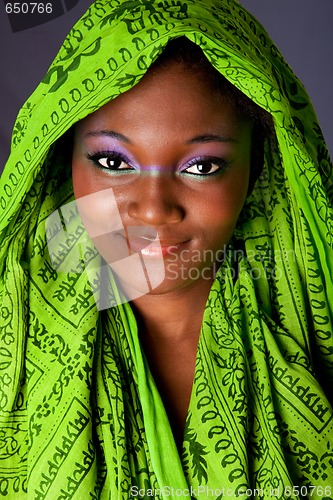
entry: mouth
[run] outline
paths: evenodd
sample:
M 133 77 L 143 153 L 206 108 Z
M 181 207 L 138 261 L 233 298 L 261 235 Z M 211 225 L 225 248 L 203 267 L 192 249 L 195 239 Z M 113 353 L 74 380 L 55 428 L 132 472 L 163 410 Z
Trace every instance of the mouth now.
M 178 251 L 188 242 L 178 242 L 166 240 L 161 240 L 160 241 L 158 237 L 153 240 L 145 238 L 129 238 L 129 244 L 130 250 L 134 253 L 141 253 L 145 257 L 165 257 Z
M 132 231 L 133 228 L 127 228 L 126 235 L 124 232 L 120 233 L 123 238 L 125 238 L 129 249 L 132 253 L 140 253 L 145 257 L 165 257 L 173 254 L 184 248 L 188 244 L 190 240 L 185 240 L 165 239 L 159 236 L 156 231 L 151 231 L 145 232 L 145 229 L 141 228 L 141 235 L 139 230 L 140 228 L 136 228 Z

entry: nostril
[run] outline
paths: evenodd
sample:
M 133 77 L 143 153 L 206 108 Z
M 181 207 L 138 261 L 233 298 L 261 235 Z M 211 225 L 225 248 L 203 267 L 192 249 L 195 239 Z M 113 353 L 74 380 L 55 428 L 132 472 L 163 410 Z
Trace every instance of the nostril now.
M 159 226 L 165 224 L 180 222 L 184 217 L 183 197 L 171 172 L 161 172 L 159 168 L 159 171 L 156 170 L 143 173 L 138 181 L 127 195 L 128 204 L 127 211 L 129 217 L 142 223 L 153 226 Z
M 180 222 L 184 217 L 184 211 L 180 205 L 169 200 L 157 199 L 143 196 L 140 201 L 131 202 L 128 207 L 128 213 L 129 217 L 149 225 L 155 226 L 160 225 Z

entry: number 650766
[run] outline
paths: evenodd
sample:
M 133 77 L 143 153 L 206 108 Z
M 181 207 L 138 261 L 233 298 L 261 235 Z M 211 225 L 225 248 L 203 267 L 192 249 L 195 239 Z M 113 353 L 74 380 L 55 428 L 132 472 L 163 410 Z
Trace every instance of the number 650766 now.
M 46 13 L 48 14 L 52 13 L 52 3 L 47 3 L 45 4 L 41 2 L 24 2 L 22 3 L 17 2 L 13 3 L 7 3 L 5 7 L 7 14 L 30 14 L 35 13 L 42 14 Z

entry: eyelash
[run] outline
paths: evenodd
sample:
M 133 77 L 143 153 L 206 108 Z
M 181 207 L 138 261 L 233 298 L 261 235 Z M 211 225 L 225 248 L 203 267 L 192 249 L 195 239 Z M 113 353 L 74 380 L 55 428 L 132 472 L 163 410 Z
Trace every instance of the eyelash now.
M 219 157 L 199 157 L 192 159 L 186 167 L 180 171 L 187 176 L 206 177 L 210 177 L 221 174 L 229 167 L 230 163 L 224 159 Z M 185 172 L 190 168 L 196 165 L 198 166 L 202 164 L 214 165 L 218 167 L 214 172 L 202 174 L 202 173 Z
M 108 151 L 101 151 L 94 154 L 87 154 L 87 158 L 95 164 L 99 168 L 105 171 L 106 170 L 114 173 L 117 172 L 122 172 L 126 171 L 133 170 L 133 168 L 128 159 L 122 154 L 118 152 Z M 129 165 L 129 168 L 120 169 L 107 167 L 104 166 L 98 161 L 105 158 L 108 160 L 118 160 Z
M 192 159 L 186 167 L 179 171 L 179 173 L 189 176 L 202 177 L 200 178 L 214 176 L 223 173 L 229 167 L 230 163 L 223 159 L 218 157 L 197 157 Z M 88 154 L 87 158 L 95 164 L 95 165 L 102 170 L 114 173 L 123 173 L 135 170 L 128 159 L 122 153 L 111 151 L 101 151 L 94 154 Z M 214 172 L 208 173 L 201 173 L 185 172 L 190 168 L 201 164 L 214 165 L 218 167 Z M 101 159 L 120 161 L 128 165 L 128 168 L 113 168 L 105 166 L 100 163 Z

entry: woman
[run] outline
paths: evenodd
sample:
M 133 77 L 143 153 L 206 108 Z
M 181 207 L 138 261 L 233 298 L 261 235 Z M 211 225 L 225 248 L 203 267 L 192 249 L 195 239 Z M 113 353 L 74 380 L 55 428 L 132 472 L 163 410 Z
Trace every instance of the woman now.
M 13 150 L 1 181 L 1 269 L 1 431 L 2 435 L 1 488 L 3 495 L 33 498 L 156 498 L 175 497 L 330 498 L 332 494 L 332 409 L 329 402 L 332 373 L 332 168 L 308 96 L 262 28 L 237 2 L 201 2 L 96 2 L 69 35 L 46 77 L 20 113 L 13 135 Z M 125 270 L 129 258 L 141 255 L 142 280 L 137 280 L 138 264 Z M 82 233 L 76 207 L 91 240 L 81 243 Z M 104 289 L 104 270 L 113 268 Z M 162 260 L 164 271 L 153 284 L 157 271 Z

